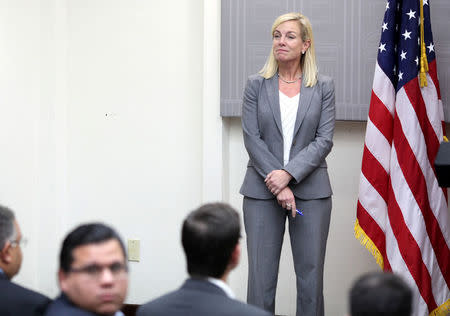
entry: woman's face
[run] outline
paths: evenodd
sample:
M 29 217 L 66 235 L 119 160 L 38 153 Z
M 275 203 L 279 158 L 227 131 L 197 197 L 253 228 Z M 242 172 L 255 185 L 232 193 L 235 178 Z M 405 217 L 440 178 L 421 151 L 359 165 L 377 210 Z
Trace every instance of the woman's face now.
M 273 34 L 273 50 L 275 58 L 278 62 L 287 62 L 295 60 L 299 60 L 302 53 L 302 51 L 306 51 L 310 45 L 310 41 L 303 42 L 301 38 L 300 28 L 298 22 L 293 20 L 281 23 L 275 30 Z

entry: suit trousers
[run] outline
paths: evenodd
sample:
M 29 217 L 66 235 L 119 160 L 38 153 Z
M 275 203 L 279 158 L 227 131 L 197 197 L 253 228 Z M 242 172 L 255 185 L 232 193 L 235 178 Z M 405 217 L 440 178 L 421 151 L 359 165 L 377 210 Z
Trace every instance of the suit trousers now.
M 276 199 L 263 200 L 244 197 L 243 205 L 244 217 L 244 222 L 247 238 L 247 245 L 249 268 L 247 302 L 275 313 L 275 300 L 281 249 L 285 230 L 286 218 L 288 218 L 290 239 L 296 276 L 297 296 L 296 316 L 324 316 L 323 287 L 323 273 L 327 239 L 328 235 L 332 204 L 331 197 L 321 199 L 305 200 L 296 198 L 296 207 L 303 212 L 303 216 L 297 214 L 296 218 L 291 217 L 291 212 L 284 209 L 278 204 Z

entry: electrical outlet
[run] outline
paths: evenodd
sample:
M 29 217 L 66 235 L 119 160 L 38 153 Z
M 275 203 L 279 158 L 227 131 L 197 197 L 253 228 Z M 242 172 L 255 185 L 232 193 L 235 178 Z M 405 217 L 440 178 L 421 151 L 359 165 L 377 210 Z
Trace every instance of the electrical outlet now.
M 128 239 L 128 261 L 134 261 L 139 262 L 140 260 L 140 240 L 138 239 Z

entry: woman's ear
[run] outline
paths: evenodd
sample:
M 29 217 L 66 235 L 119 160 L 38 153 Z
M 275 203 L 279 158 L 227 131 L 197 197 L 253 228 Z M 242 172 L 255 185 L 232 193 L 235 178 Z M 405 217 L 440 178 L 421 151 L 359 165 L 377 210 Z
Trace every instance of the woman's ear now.
M 311 44 L 311 40 L 305 40 L 307 41 L 303 42 L 303 47 L 302 51 L 306 52 L 309 48 Z

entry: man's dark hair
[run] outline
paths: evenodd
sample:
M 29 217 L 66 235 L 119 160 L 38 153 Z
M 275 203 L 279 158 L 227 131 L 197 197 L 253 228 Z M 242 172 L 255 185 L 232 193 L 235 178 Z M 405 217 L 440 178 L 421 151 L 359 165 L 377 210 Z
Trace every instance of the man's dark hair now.
M 412 291 L 404 281 L 397 276 L 391 273 L 376 272 L 366 274 L 359 278 L 353 285 L 350 292 L 350 310 L 351 316 L 373 316 L 377 315 L 390 316 L 410 316 L 412 308 Z
M 0 251 L 2 250 L 8 240 L 15 238 L 15 233 L 16 233 L 14 225 L 15 216 L 13 212 L 9 208 L 0 205 Z
M 60 254 L 60 269 L 67 273 L 71 270 L 71 265 L 74 261 L 73 254 L 74 249 L 81 246 L 91 244 L 97 244 L 114 239 L 118 241 L 125 257 L 126 257 L 125 247 L 118 233 L 112 228 L 101 223 L 92 223 L 88 224 L 84 224 L 77 227 L 67 235 L 63 242 Z
M 238 243 L 240 236 L 240 221 L 238 213 L 229 205 L 222 203 L 211 203 L 206 204 L 191 212 L 183 222 L 182 233 L 182 244 L 186 255 L 188 272 L 191 276 L 195 276 L 220 278 L 224 273 L 230 261 L 232 253 Z

